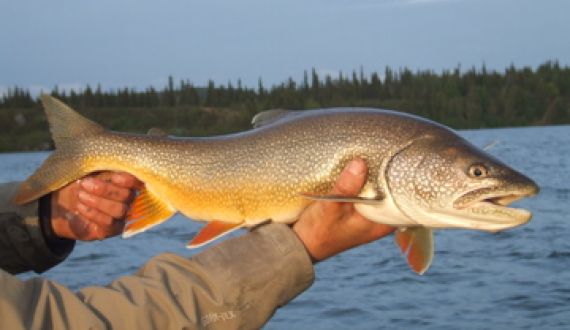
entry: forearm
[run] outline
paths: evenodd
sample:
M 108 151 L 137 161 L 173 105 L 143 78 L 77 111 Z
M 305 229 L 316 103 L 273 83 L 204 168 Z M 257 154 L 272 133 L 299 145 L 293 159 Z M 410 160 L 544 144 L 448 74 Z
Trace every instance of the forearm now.
M 42 272 L 54 266 L 64 260 L 73 249 L 74 241 L 68 240 L 60 240 L 45 232 L 46 226 L 42 230 L 42 224 L 38 216 L 38 203 L 34 202 L 21 207 L 13 205 L 10 201 L 18 183 L 0 184 L 0 268 L 11 273 L 17 273 L 31 270 Z
M 139 270 L 135 275 L 123 277 L 107 287 L 86 288 L 75 294 L 46 280 L 32 279 L 27 284 L 5 274 L 1 282 L 0 294 L 17 298 L 19 308 L 14 307 L 16 321 L 33 322 L 34 327 L 90 328 L 107 327 L 122 329 L 132 328 L 141 329 L 159 328 L 163 329 L 198 328 L 221 329 L 257 329 L 267 322 L 277 308 L 285 304 L 310 286 L 314 279 L 312 264 L 302 244 L 288 226 L 272 224 L 237 238 L 226 241 L 199 254 L 189 260 L 172 254 L 166 254 L 156 257 Z M 25 321 L 25 315 L 34 315 L 33 320 Z M 30 306 L 37 308 L 32 314 L 29 310 Z

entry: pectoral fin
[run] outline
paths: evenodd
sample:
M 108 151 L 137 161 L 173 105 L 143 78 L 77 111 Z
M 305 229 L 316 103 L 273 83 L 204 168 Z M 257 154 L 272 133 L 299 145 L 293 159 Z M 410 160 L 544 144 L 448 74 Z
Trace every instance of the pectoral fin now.
M 410 267 L 417 273 L 421 275 L 428 269 L 432 261 L 434 252 L 433 233 L 431 229 L 423 227 L 412 227 L 398 230 L 395 235 L 396 242 L 405 256 Z
M 372 198 L 355 197 L 351 197 L 336 195 L 317 195 L 306 193 L 301 193 L 300 195 L 305 198 L 318 201 L 340 202 L 351 203 L 355 203 L 371 205 L 376 205 L 382 203 L 382 199 Z
M 150 228 L 162 223 L 170 218 L 176 211 L 171 206 L 164 202 L 145 188 L 144 188 L 136 198 L 133 203 L 127 215 L 127 222 L 122 237 L 127 238 L 144 231 Z
M 187 248 L 197 248 L 202 246 L 233 231 L 238 229 L 243 226 L 243 223 L 230 223 L 218 221 L 212 221 L 202 228 L 194 238 L 187 244 Z

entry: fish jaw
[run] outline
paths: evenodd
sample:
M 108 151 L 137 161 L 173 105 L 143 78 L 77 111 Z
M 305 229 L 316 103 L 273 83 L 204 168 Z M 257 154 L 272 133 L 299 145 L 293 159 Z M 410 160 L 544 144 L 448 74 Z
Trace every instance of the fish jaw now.
M 512 202 L 535 195 L 538 191 L 538 187 L 533 183 L 522 187 L 501 190 L 488 188 L 477 189 L 458 197 L 453 203 L 443 206 L 433 206 L 426 208 L 415 207 L 412 205 L 400 204 L 404 213 L 417 220 L 420 225 L 431 228 L 447 228 L 468 229 L 492 232 L 496 232 L 520 226 L 530 221 L 532 213 L 525 209 L 509 207 Z
M 532 213 L 526 209 L 510 207 L 510 204 L 521 199 L 536 195 L 539 191 L 538 186 L 533 182 L 529 180 L 526 184 L 512 187 L 511 189 L 502 189 L 482 188 L 467 193 L 456 199 L 453 204 L 453 210 L 447 213 L 463 217 L 471 221 L 466 222 L 462 228 L 483 230 L 493 232 L 513 228 L 525 224 L 531 220 Z
M 466 229 L 484 231 L 492 233 L 517 227 L 525 224 L 531 220 L 531 213 L 525 210 L 520 210 L 520 215 L 513 217 L 511 212 L 502 212 L 493 211 L 488 208 L 483 209 L 481 208 L 469 213 L 463 211 L 435 210 L 424 216 L 425 221 L 421 222 L 427 227 L 432 228 L 445 228 Z
M 408 215 L 422 225 L 429 228 L 440 229 L 448 228 L 478 230 L 492 233 L 517 227 L 528 223 L 532 217 L 532 213 L 525 209 L 510 207 L 508 205 L 516 200 L 532 196 L 528 194 L 513 195 L 511 192 L 500 197 L 495 194 L 487 199 L 485 195 L 481 195 L 479 199 L 461 207 L 457 207 L 452 204 L 444 207 L 433 206 L 428 208 L 420 208 L 403 205 L 403 212 Z

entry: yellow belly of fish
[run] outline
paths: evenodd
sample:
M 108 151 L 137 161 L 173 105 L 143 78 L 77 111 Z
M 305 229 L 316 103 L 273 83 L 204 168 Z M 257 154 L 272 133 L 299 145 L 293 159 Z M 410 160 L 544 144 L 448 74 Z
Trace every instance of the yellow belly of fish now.
M 97 158 L 85 159 L 82 167 L 89 172 L 104 170 L 112 170 L 129 172 L 145 183 L 146 189 L 135 201 L 133 208 L 147 195 L 152 202 L 150 207 L 146 201 L 143 206 L 148 210 L 157 209 L 168 210 L 161 213 L 161 217 L 170 216 L 177 211 L 194 220 L 203 221 L 218 221 L 249 226 L 253 226 L 267 220 L 283 223 L 289 223 L 294 222 L 302 210 L 308 205 L 309 201 L 281 187 L 277 187 L 272 183 L 249 183 L 236 181 L 229 184 L 200 182 L 200 178 L 188 179 L 168 179 L 164 176 L 157 176 L 153 170 L 126 163 L 118 158 Z M 157 219 L 155 215 L 147 214 L 135 219 L 129 219 L 138 221 L 145 219 L 158 224 L 167 219 Z

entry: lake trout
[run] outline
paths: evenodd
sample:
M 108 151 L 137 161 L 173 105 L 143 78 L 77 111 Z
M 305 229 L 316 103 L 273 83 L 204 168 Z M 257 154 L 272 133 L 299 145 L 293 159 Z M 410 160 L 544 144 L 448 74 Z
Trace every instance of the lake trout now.
M 60 188 L 92 172 L 109 170 L 129 172 L 145 183 L 145 188 L 138 194 L 129 212 L 123 236 L 128 237 L 146 230 L 165 221 L 178 211 L 192 220 L 210 221 L 187 246 L 197 247 L 238 228 L 253 226 L 268 220 L 284 223 L 293 223 L 305 207 L 315 199 L 353 203 L 356 210 L 372 221 L 397 227 L 396 241 L 414 271 L 421 274 L 427 270 L 433 258 L 433 228 L 461 228 L 495 232 L 524 224 L 530 220 L 532 214 L 526 210 L 508 207 L 511 202 L 537 193 L 539 189 L 533 181 L 470 143 L 445 126 L 419 117 L 394 111 L 358 108 L 344 108 L 301 111 L 272 110 L 258 114 L 253 121 L 255 129 L 235 134 L 204 138 L 175 138 L 163 134 L 139 135 L 113 132 L 82 116 L 57 99 L 44 95 L 41 99 L 45 110 L 56 149 L 33 175 L 22 183 L 14 199 L 17 204 L 29 202 Z M 355 157 L 367 161 L 369 172 L 366 183 L 357 197 L 327 196 L 344 166 Z

